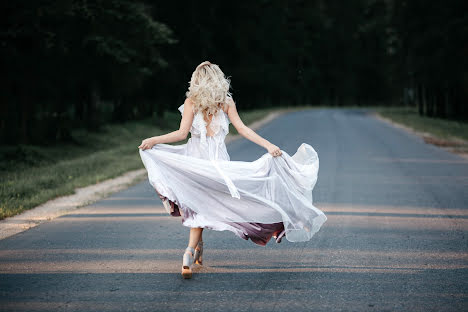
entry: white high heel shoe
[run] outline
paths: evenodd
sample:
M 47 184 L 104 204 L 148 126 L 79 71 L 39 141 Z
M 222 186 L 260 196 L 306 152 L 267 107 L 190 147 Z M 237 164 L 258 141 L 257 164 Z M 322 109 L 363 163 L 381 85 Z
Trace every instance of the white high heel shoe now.
M 194 260 L 194 256 L 193 258 L 195 252 L 194 248 L 190 247 L 187 247 L 184 253 L 183 258 L 182 273 L 181 273 L 184 279 L 188 279 L 192 277 L 192 267 L 191 269 Z

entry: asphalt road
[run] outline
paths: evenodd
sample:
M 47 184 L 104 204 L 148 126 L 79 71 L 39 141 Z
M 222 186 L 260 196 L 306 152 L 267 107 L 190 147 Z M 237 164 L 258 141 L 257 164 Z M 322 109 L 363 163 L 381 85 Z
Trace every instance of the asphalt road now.
M 285 239 L 278 245 L 272 240 L 265 248 L 241 239 L 230 232 L 205 231 L 204 268 L 197 267 L 193 279 L 184 281 L 180 275 L 182 253 L 187 244 L 189 229 L 181 225 L 180 218 L 167 216 L 157 196 L 146 181 L 94 204 L 0 241 L 0 311 L 354 311 L 468 311 L 468 161 L 434 146 L 426 144 L 419 138 L 371 117 L 363 110 L 317 109 L 286 113 L 257 132 L 292 155 L 302 142 L 310 143 L 320 155 L 319 179 L 314 190 L 314 204 L 326 213 L 328 220 L 311 241 L 304 243 L 290 243 Z M 227 145 L 232 160 L 254 160 L 267 151 L 242 138 Z

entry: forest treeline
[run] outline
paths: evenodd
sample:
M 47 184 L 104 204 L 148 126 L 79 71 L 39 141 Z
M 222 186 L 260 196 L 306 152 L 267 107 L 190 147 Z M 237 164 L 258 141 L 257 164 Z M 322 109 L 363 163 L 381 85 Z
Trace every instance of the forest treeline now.
M 101 124 L 162 116 L 166 110 L 175 111 L 182 102 L 193 70 L 202 61 L 209 60 L 219 65 L 232 81 L 232 92 L 237 105 L 243 109 L 284 105 L 413 105 L 418 107 L 421 115 L 468 120 L 468 42 L 468 2 L 461 0 L 365 0 L 343 1 L 335 0 L 181 1 L 81 0 L 4 1 L 0 6 L 1 21 L 0 48 L 3 77 L 1 84 L 0 144 L 34 143 L 43 144 L 71 140 L 72 129 L 79 128 L 98 130 Z

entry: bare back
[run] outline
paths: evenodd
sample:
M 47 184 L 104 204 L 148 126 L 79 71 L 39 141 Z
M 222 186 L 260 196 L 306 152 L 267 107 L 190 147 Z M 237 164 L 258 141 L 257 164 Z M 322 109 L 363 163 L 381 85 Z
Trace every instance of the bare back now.
M 213 118 L 213 115 L 207 116 L 203 112 L 203 117 L 206 123 L 207 123 L 206 128 L 207 132 L 206 133 L 207 136 L 213 136 L 214 134 L 210 127 L 211 122 Z M 220 109 L 227 113 L 227 109 L 225 107 L 218 104 L 219 108 Z

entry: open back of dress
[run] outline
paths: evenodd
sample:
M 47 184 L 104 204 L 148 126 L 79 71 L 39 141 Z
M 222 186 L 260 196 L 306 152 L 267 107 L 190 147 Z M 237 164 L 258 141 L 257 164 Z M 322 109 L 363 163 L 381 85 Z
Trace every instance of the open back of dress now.
M 148 172 L 149 182 L 156 190 L 162 200 L 168 200 L 173 209 L 172 216 L 182 216 L 183 225 L 189 227 L 201 227 L 220 231 L 229 230 L 244 239 L 249 239 L 260 245 L 264 245 L 274 236 L 279 243 L 284 234 L 286 239 L 293 242 L 310 240 L 327 219 L 324 213 L 312 204 L 312 191 L 317 181 L 319 161 L 316 151 L 308 144 L 302 143 L 292 157 L 283 150 L 281 156 L 275 157 L 267 153 L 253 162 L 239 161 L 231 161 L 224 140 L 229 131 L 229 117 L 222 109 L 213 116 L 209 126 L 214 136 L 207 136 L 207 124 L 201 112 L 196 113 L 190 130 L 191 136 L 187 143 L 178 145 L 158 144 L 151 149 L 139 151 L 141 158 Z M 177 109 L 183 114 L 184 104 Z

